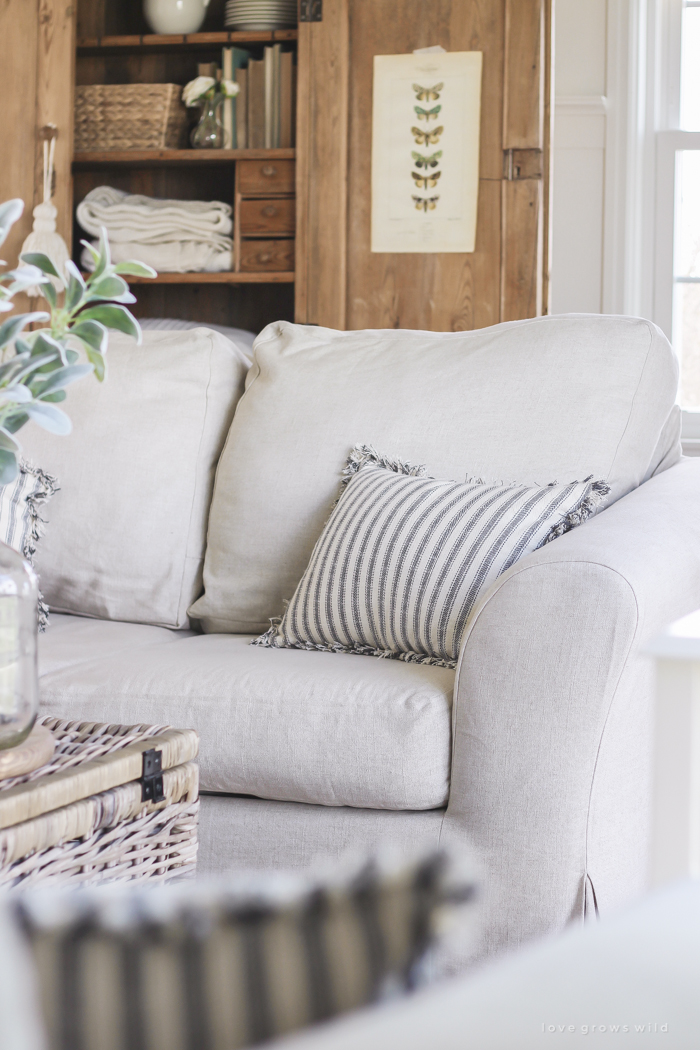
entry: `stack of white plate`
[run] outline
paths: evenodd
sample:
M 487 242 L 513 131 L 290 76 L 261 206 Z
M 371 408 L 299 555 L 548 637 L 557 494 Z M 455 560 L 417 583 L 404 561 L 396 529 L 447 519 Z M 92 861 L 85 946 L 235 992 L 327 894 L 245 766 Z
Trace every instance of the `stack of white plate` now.
M 227 0 L 225 11 L 225 27 L 245 31 L 263 31 L 296 26 L 297 22 L 297 0 Z

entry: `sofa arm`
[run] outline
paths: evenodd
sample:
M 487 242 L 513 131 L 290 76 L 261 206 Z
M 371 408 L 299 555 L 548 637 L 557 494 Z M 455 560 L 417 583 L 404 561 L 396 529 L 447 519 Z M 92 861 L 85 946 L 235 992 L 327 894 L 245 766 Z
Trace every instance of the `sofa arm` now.
M 632 492 L 590 521 L 520 561 L 496 582 L 475 612 L 463 644 L 455 686 L 451 789 L 442 840 L 469 838 L 483 854 L 490 887 L 486 908 L 486 950 L 494 950 L 563 926 L 594 902 L 607 908 L 637 894 L 646 884 L 653 667 L 640 651 L 651 634 L 700 605 L 700 460 L 685 460 Z

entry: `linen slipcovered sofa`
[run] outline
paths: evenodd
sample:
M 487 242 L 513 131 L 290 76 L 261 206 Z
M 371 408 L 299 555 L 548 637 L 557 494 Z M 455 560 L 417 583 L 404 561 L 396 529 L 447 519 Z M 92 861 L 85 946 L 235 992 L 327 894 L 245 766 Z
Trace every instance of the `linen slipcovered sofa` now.
M 662 332 L 638 318 L 567 315 L 513 322 L 473 332 L 335 331 L 280 322 L 268 326 L 255 341 L 253 364 L 226 338 L 208 330 L 144 333 L 143 345 L 112 337 L 109 379 L 99 391 L 83 382 L 70 393 L 73 435 L 60 440 L 26 427 L 25 456 L 60 479 L 35 564 L 53 616 L 40 650 L 42 712 L 78 719 L 194 726 L 201 736 L 201 869 L 305 866 L 318 856 L 390 841 L 402 846 L 472 842 L 483 857 L 487 887 L 483 951 L 496 951 L 633 897 L 645 886 L 653 671 L 642 650 L 648 637 L 697 606 L 700 595 L 700 463 L 680 457 L 676 360 Z M 359 441 L 427 467 L 434 477 L 462 481 L 466 476 L 543 485 L 594 476 L 611 486 L 604 509 L 578 527 L 517 562 L 482 596 L 467 625 L 457 669 L 359 655 L 250 646 L 292 595 L 333 504 L 348 451 Z

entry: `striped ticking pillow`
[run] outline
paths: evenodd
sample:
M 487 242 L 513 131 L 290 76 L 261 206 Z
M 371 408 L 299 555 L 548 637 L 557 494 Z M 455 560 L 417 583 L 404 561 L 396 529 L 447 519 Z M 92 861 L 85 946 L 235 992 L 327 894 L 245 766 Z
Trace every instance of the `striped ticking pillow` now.
M 371 655 L 455 667 L 463 634 L 476 601 L 493 582 L 519 559 L 575 527 L 595 512 L 610 486 L 591 477 L 579 482 L 543 486 L 507 485 L 474 479 L 461 483 L 433 479 L 420 468 L 378 454 L 371 446 L 356 445 L 346 465 L 342 493 L 313 551 L 310 562 L 282 619 L 272 621 L 272 627 L 252 644 L 282 648 L 298 648 Z
M 44 523 L 38 509 L 53 496 L 58 487 L 56 479 L 21 460 L 16 478 L 8 484 L 0 488 L 0 541 L 11 547 L 32 564 L 37 544 L 43 532 Z M 49 609 L 40 594 L 38 610 L 39 630 L 45 630 L 48 620 Z

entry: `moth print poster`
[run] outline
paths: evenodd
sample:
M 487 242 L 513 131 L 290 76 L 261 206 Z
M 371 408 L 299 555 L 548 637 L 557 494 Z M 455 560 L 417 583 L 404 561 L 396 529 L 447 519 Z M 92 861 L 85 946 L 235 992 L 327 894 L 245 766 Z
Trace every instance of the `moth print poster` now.
M 431 253 L 474 252 L 477 220 L 482 52 L 455 52 L 374 56 L 372 164 L 371 250 L 375 252 Z

